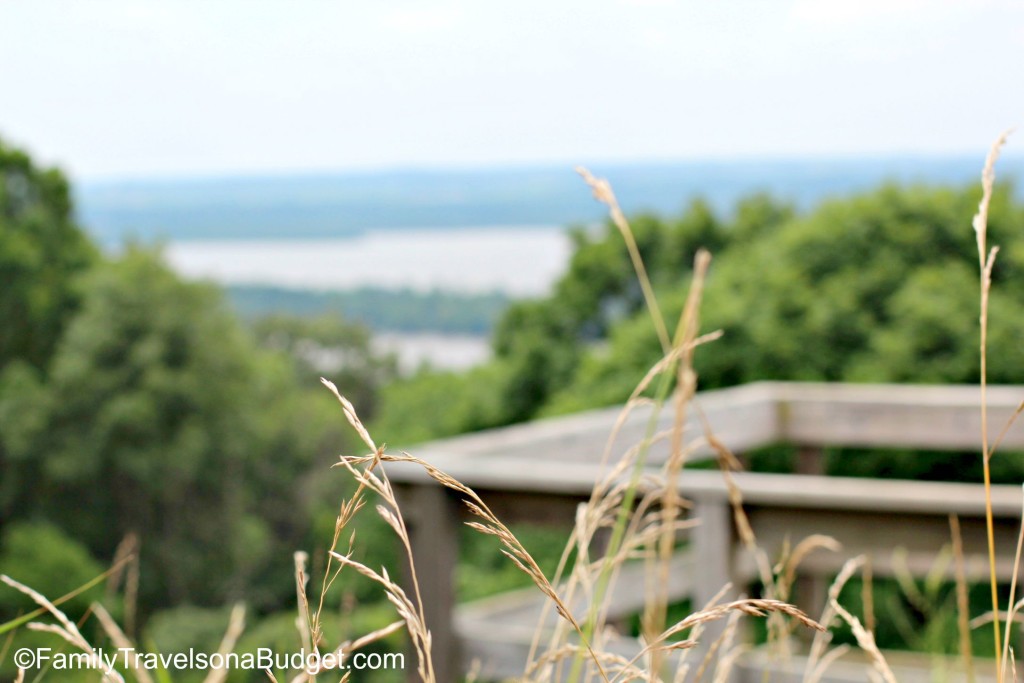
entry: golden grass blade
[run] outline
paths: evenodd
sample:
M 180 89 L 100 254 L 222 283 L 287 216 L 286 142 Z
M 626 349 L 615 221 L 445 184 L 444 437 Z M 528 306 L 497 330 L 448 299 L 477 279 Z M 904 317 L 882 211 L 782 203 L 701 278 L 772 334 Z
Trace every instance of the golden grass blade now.
M 345 415 L 348 421 L 371 451 L 378 451 L 377 447 L 364 426 L 359 419 L 353 406 L 346 398 L 341 395 L 334 383 L 322 377 L 321 382 L 330 390 L 341 404 Z
M 218 649 L 221 660 L 226 655 L 234 650 L 241 635 L 245 628 L 245 607 L 243 603 L 237 603 L 232 609 L 229 619 L 229 623 Z M 203 683 L 223 683 L 226 679 L 230 670 L 226 668 L 211 669 Z
M 713 621 L 738 613 L 749 616 L 762 617 L 775 613 L 787 615 L 806 627 L 820 631 L 824 630 L 822 626 L 793 605 L 776 600 L 757 599 L 750 598 L 712 606 L 690 615 L 667 629 L 651 642 L 647 643 L 640 653 L 634 658 L 634 662 L 655 648 L 666 650 L 693 647 L 698 642 L 692 637 L 678 643 L 663 644 L 670 639 L 688 629 L 695 629 Z M 712 655 L 728 631 L 717 639 L 709 651 L 708 656 Z M 703 666 L 697 676 L 698 680 L 703 670 Z
M 737 645 L 732 647 L 721 657 L 717 666 L 713 683 L 727 683 L 730 679 L 732 672 L 734 666 L 739 657 L 750 649 L 750 645 Z
M 112 602 L 123 578 L 124 585 L 123 622 L 125 631 L 133 634 L 135 627 L 135 617 L 137 609 L 137 601 L 139 570 L 138 558 L 140 545 L 137 534 L 129 531 L 123 538 L 116 548 L 111 568 L 112 570 L 106 585 L 105 599 L 108 603 Z
M 115 670 L 107 671 L 105 665 L 97 654 L 95 649 L 76 632 L 71 632 L 56 624 L 45 624 L 37 622 L 32 622 L 27 625 L 28 630 L 56 635 L 67 642 L 85 653 L 88 668 L 96 669 L 101 672 L 101 680 L 105 682 L 124 683 L 123 677 Z
M 359 562 L 337 552 L 330 552 L 342 566 L 348 566 L 385 588 L 385 597 L 394 607 L 406 626 L 418 659 L 418 672 L 425 683 L 431 683 L 434 679 L 432 660 L 430 654 L 431 635 L 419 610 L 400 586 L 391 580 L 385 568 L 379 573 Z
M 1024 413 L 1024 400 L 1022 400 L 1015 409 L 1004 425 L 1001 431 L 991 445 L 989 450 L 990 456 L 995 454 L 1010 430 L 1022 413 Z
M 522 571 L 526 574 L 543 593 L 551 599 L 558 614 L 568 621 L 581 638 L 586 649 L 590 654 L 603 680 L 608 680 L 597 653 L 592 647 L 590 639 L 538 565 L 533 557 L 514 535 L 493 513 L 476 492 L 433 465 L 413 456 L 406 454 L 400 456 L 381 454 L 383 461 L 396 462 L 407 462 L 416 464 L 423 468 L 431 478 L 441 485 L 465 495 L 468 499 L 465 503 L 470 512 L 484 520 L 483 523 L 471 522 L 469 526 L 479 532 L 497 537 L 504 547 L 501 551 Z M 404 540 L 411 562 L 411 549 L 406 536 Z M 351 560 L 345 559 L 346 563 L 353 564 Z M 336 558 L 342 558 L 335 553 Z
M 365 635 L 353 641 L 345 641 L 333 650 L 333 654 L 340 658 L 360 649 L 365 646 L 388 636 L 405 627 L 405 620 L 398 620 L 382 628 Z M 290 683 L 303 683 L 320 674 L 326 669 L 322 668 L 312 668 L 304 670 L 291 679 Z
M 832 608 L 851 628 L 860 648 L 868 654 L 876 671 L 886 683 L 897 683 L 896 679 L 887 662 L 875 642 L 873 635 L 864 629 L 860 621 L 841 606 L 836 599 L 831 599 Z
M 1015 602 L 1018 573 L 1020 569 L 1022 546 L 1024 546 L 1024 498 L 1022 498 L 1022 506 L 1020 528 L 1016 546 L 1014 564 L 1014 571 L 1011 580 L 1011 584 L 1008 605 L 1009 605 L 1003 645 L 1003 659 L 1000 663 L 1000 669 L 1005 672 L 1008 665 L 1007 659 L 1009 648 L 1009 642 L 1016 606 Z
M 671 344 L 664 318 L 658 305 L 638 247 L 632 232 L 608 181 L 604 179 L 598 179 L 585 168 L 581 166 L 575 169 L 591 189 L 595 198 L 608 207 L 612 219 L 624 239 L 646 303 L 664 352 L 669 352 Z
M 994 165 L 1011 131 L 1005 131 L 993 144 L 987 156 L 982 173 L 983 194 L 977 212 L 972 221 L 977 243 L 980 273 L 980 367 L 981 433 L 986 513 L 986 526 L 990 572 L 990 583 L 992 603 L 996 673 L 997 683 L 1003 683 L 999 614 L 998 586 L 996 573 L 994 527 L 991 497 L 990 450 L 988 438 L 987 399 L 987 345 L 989 302 L 992 272 L 998 247 L 987 249 L 987 230 L 988 212 L 993 191 L 995 176 Z
M 981 265 L 984 271 L 985 265 L 984 258 L 986 251 L 988 213 L 995 179 L 994 167 L 1002 148 L 1006 143 L 1013 129 L 1008 129 L 1001 134 L 991 146 L 986 158 L 982 173 L 983 196 L 980 201 L 978 210 L 972 221 L 972 225 L 976 234 L 978 252 L 982 261 Z
M 817 665 L 811 673 L 804 679 L 803 683 L 819 683 L 824 674 L 834 662 L 850 651 L 850 646 L 842 644 L 829 651 L 822 657 Z
M 860 555 L 846 561 L 828 591 L 828 600 L 821 616 L 819 622 L 826 630 L 816 633 L 811 645 L 805 668 L 805 677 L 815 670 L 817 663 L 822 657 L 828 644 L 831 640 L 831 632 L 827 630 L 831 627 L 836 615 L 833 604 L 838 604 L 838 598 L 844 586 L 866 562 L 866 556 Z
M 396 632 L 405 626 L 405 621 L 395 621 L 387 626 L 365 635 L 351 642 L 351 644 L 344 651 L 355 651 L 386 637 Z
M 950 513 L 949 518 L 954 561 L 956 588 L 957 616 L 959 639 L 959 646 L 965 669 L 965 673 L 968 683 L 974 683 L 975 677 L 972 652 L 972 647 L 969 622 L 970 620 L 968 590 L 966 578 L 965 559 L 963 549 L 962 538 L 958 516 Z
M 307 579 L 306 566 L 308 559 L 308 554 L 303 551 L 296 551 L 293 555 L 295 570 L 296 600 L 298 612 L 295 623 L 300 636 L 300 641 L 306 651 L 312 651 L 313 644 L 310 625 L 310 607 L 306 590 Z
M 64 638 L 77 647 L 90 651 L 91 648 L 74 623 L 59 609 L 54 605 L 43 595 L 6 575 L 0 574 L 0 581 L 26 595 L 52 615 L 61 625 Z
M 114 563 L 104 572 L 82 585 L 60 597 L 49 602 L 53 606 L 58 606 L 91 589 L 115 573 L 126 563 L 132 560 L 130 555 Z M 44 606 L 34 611 L 0 624 L 0 635 L 11 632 L 15 629 L 48 611 Z
M 103 606 L 97 602 L 92 605 L 92 610 L 103 629 L 114 644 L 120 649 L 130 649 L 134 647 L 132 643 Z M 132 657 L 125 657 L 126 662 L 139 683 L 155 683 L 145 668 L 134 666 L 138 662 Z
M 670 565 L 675 545 L 675 522 L 681 511 L 683 502 L 678 492 L 679 476 L 685 464 L 688 451 L 684 448 L 683 437 L 687 408 L 696 391 L 697 378 L 693 368 L 693 358 L 700 321 L 700 305 L 711 254 L 700 248 L 695 257 L 691 287 L 677 325 L 673 349 L 680 352 L 679 362 L 675 364 L 677 371 L 674 404 L 674 420 L 671 435 L 670 455 L 665 468 L 665 486 L 661 501 L 661 531 L 657 543 L 656 580 L 648 591 L 649 595 L 642 618 L 642 628 L 649 638 L 666 627 L 668 599 L 664 587 L 668 585 Z M 652 653 L 649 682 L 653 683 L 662 667 L 662 653 L 657 650 Z
M 840 552 L 843 546 L 835 539 L 829 536 L 820 534 L 814 534 L 801 540 L 787 557 L 778 585 L 778 599 L 788 599 L 791 588 L 795 579 L 797 570 L 804 559 L 816 550 L 827 550 L 831 552 Z
M 875 633 L 875 626 L 876 622 L 875 617 L 873 583 L 873 567 L 871 557 L 868 556 L 863 567 L 862 576 L 862 589 L 861 594 L 864 613 L 864 624 L 866 629 L 871 633 Z

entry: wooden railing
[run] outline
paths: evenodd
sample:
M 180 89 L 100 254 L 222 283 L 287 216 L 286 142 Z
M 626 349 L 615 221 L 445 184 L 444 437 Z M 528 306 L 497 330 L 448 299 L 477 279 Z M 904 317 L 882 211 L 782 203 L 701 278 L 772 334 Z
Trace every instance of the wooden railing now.
M 900 563 L 918 575 L 930 570 L 940 549 L 950 541 L 949 515 L 960 517 L 968 575 L 978 581 L 987 577 L 984 494 L 980 484 L 821 477 L 821 450 L 833 446 L 951 451 L 977 450 L 981 432 L 979 388 L 968 386 L 851 385 L 792 383 L 760 383 L 698 394 L 695 401 L 717 438 L 738 454 L 775 443 L 798 446 L 798 475 L 740 473 L 734 478 L 743 494 L 744 508 L 761 548 L 774 557 L 785 543 L 813 534 L 831 535 L 843 544 L 843 553 L 814 552 L 801 567 L 811 579 L 834 573 L 847 558 L 862 553 L 871 555 L 876 576 L 893 573 L 893 550 L 901 547 Z M 620 411 L 612 408 L 436 441 L 410 450 L 476 490 L 504 521 L 572 521 L 577 504 L 586 499 L 600 473 L 599 461 Z M 393 464 L 387 471 L 399 490 L 412 535 L 415 560 L 429 627 L 433 633 L 438 680 L 455 680 L 474 657 L 483 658 L 483 677 L 522 673 L 522 634 L 529 622 L 523 599 L 518 599 L 520 619 L 503 612 L 501 599 L 455 611 L 452 581 L 458 554 L 457 527 L 465 512 L 456 496 L 415 467 Z M 754 577 L 751 557 L 738 543 L 726 485 L 717 471 L 690 469 L 680 478 L 680 492 L 694 503 L 690 514 L 699 522 L 690 534 L 690 556 L 679 564 L 692 569 L 672 590 L 702 605 L 729 582 L 742 587 Z M 1000 578 L 1009 579 L 1021 512 L 1021 487 L 995 486 L 992 493 Z M 990 387 L 988 394 L 990 441 L 997 439 L 1024 397 L 1024 387 Z M 618 434 L 612 452 L 619 454 L 642 438 L 651 408 L 635 409 Z M 1010 429 L 1003 437 L 1003 450 L 1024 450 L 1024 430 Z M 654 469 L 668 456 L 667 444 L 654 444 L 648 457 Z M 691 409 L 687 433 L 698 438 L 704 429 Z M 659 426 L 671 427 L 672 411 L 664 411 Z M 693 458 L 710 457 L 710 449 L 698 447 Z M 804 606 L 814 607 L 813 599 L 803 595 Z M 628 595 L 622 601 L 625 610 L 632 603 Z

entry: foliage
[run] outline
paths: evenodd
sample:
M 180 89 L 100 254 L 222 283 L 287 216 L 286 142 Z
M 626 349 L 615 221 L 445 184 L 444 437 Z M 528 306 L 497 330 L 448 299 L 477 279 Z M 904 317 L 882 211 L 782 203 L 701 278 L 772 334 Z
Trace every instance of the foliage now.
M 23 152 L 7 145 L 0 139 L 0 300 L 0 414 L 0 423 L 38 421 L 38 411 L 26 409 L 40 397 L 34 389 L 45 373 L 64 328 L 82 299 L 77 278 L 97 260 L 98 254 L 74 221 L 68 183 L 58 170 L 40 168 Z M 11 519 L 11 503 L 17 491 L 29 483 L 19 479 L 11 466 L 7 446 L 9 434 L 0 433 L 0 520 Z M 12 407 L 3 398 L 12 391 L 19 396 L 19 408 Z
M 508 370 L 501 362 L 495 362 L 460 373 L 423 370 L 408 379 L 401 379 L 382 387 L 380 410 L 373 426 L 375 432 L 385 436 L 390 444 L 403 448 L 426 440 L 508 424 L 511 420 L 500 390 L 507 385 Z
M 6 527 L 0 550 L 0 573 L 32 586 L 38 591 L 55 599 L 87 583 L 105 570 L 84 545 L 48 522 L 14 522 Z M 0 622 L 34 610 L 37 606 L 24 595 L 4 586 L 0 593 Z M 63 605 L 63 609 L 70 614 L 78 616 L 85 614 L 90 602 L 100 597 L 103 588 L 96 587 L 73 598 Z
M 13 359 L 20 359 L 39 369 L 45 368 L 70 314 L 81 299 L 74 280 L 98 257 L 95 250 L 73 219 L 68 183 L 58 170 L 38 168 L 24 152 L 7 146 L 0 139 L 0 283 L 0 321 L 0 373 Z
M 224 307 L 216 289 L 180 281 L 150 253 L 131 248 L 121 259 L 94 269 L 83 284 L 84 305 L 70 323 L 53 360 L 48 381 L 34 385 L 24 372 L 18 379 L 25 391 L 3 391 L 0 428 L 10 459 L 10 476 L 26 484 L 13 489 L 8 507 L 23 517 L 40 516 L 51 520 L 84 542 L 97 557 L 109 557 L 124 534 L 136 532 L 142 542 L 143 596 L 150 606 L 191 600 L 205 605 L 243 596 L 263 604 L 288 594 L 289 553 L 305 529 L 309 503 L 303 500 L 301 480 L 315 463 L 317 439 L 324 438 L 324 413 L 310 408 L 292 391 L 290 367 L 283 357 L 259 352 Z
M 217 651 L 229 624 L 231 609 L 226 607 L 204 608 L 186 604 L 154 613 L 147 623 L 145 641 L 153 651 L 164 653 L 188 652 L 191 648 L 198 652 L 212 653 Z M 196 672 L 201 680 L 206 672 Z
M 532 586 L 531 579 L 496 550 L 497 545 L 492 538 L 482 536 L 465 526 L 460 531 L 459 545 L 462 550 L 456 577 L 457 596 L 460 601 L 470 601 L 517 588 L 526 588 Z M 535 558 L 546 576 L 554 576 L 563 553 L 570 530 L 566 525 L 542 526 L 527 524 L 510 524 L 509 528 Z
M 706 329 L 723 329 L 724 337 L 695 359 L 704 389 L 766 379 L 833 381 L 970 382 L 977 378 L 976 251 L 966 220 L 978 203 L 976 191 L 888 186 L 853 198 L 832 200 L 802 217 L 762 196 L 745 201 L 730 220 L 705 216 L 697 204 L 678 222 L 648 219 L 637 222 L 637 238 L 669 321 L 679 316 L 686 292 L 679 292 L 693 249 L 702 244 L 718 245 L 705 297 Z M 518 305 L 499 324 L 495 350 L 522 371 L 516 376 L 521 386 L 542 386 L 546 389 L 525 394 L 521 414 L 554 413 L 619 403 L 628 396 L 636 381 L 662 354 L 651 324 L 626 276 L 598 275 L 626 272 L 627 256 L 609 227 L 600 241 L 581 240 L 568 273 L 550 298 Z M 1024 351 L 1017 342 L 1024 330 L 1024 250 L 1011 248 L 997 266 L 991 334 L 990 381 L 1007 383 L 1023 381 Z M 1004 238 L 1024 228 L 1024 209 L 1004 187 L 993 203 L 989 225 L 993 243 L 1014 243 Z M 545 328 L 547 343 L 537 342 L 534 320 L 558 320 Z
M 348 322 L 335 314 L 327 314 L 306 318 L 292 315 L 276 314 L 253 321 L 252 329 L 262 347 L 285 353 L 292 359 L 297 386 L 320 393 L 319 377 L 327 375 L 344 391 L 346 396 L 370 416 L 375 414 L 380 388 L 397 376 L 397 361 L 392 357 L 379 357 L 372 351 L 370 330 L 360 324 Z

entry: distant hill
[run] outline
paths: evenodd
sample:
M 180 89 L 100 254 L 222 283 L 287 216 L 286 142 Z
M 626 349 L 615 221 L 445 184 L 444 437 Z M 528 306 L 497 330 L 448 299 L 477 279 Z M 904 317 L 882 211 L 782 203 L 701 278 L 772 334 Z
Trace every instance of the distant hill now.
M 76 200 L 81 221 L 97 239 L 110 246 L 131 237 L 145 241 L 160 240 L 339 237 L 365 231 L 393 228 L 472 227 L 587 223 L 602 219 L 604 214 L 569 165 L 534 167 L 335 173 L 195 179 L 79 182 Z M 702 162 L 643 164 L 594 164 L 590 170 L 611 180 L 625 210 L 674 213 L 695 196 L 702 196 L 725 211 L 741 196 L 763 190 L 806 207 L 828 196 L 867 189 L 887 180 L 941 184 L 970 182 L 978 178 L 983 159 L 982 153 L 968 157 Z M 1003 179 L 1024 174 L 1024 157 L 1008 157 L 1000 163 L 999 176 Z

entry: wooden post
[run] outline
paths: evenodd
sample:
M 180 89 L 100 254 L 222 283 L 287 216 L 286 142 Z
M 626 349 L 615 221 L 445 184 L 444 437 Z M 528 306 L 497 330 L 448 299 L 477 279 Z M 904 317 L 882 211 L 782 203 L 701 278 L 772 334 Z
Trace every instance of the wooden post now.
M 826 597 L 829 586 L 829 577 L 818 574 L 799 573 L 792 588 L 794 593 L 789 600 L 814 619 L 820 616 L 827 602 Z M 818 446 L 802 445 L 798 447 L 795 469 L 796 475 L 825 475 L 824 449 Z M 810 640 L 814 635 L 808 630 L 798 630 L 798 637 Z M 792 542 L 797 543 L 803 539 L 795 538 Z
M 455 592 L 454 581 L 459 552 L 458 535 L 460 523 L 458 501 L 441 486 L 432 484 L 396 486 L 396 494 L 408 528 L 415 565 L 416 576 L 423 601 L 423 609 L 427 627 L 431 634 L 434 672 L 438 683 L 454 683 L 462 680 L 461 648 L 454 620 Z M 407 660 L 406 674 L 410 681 L 418 680 L 415 652 Z M 406 561 L 403 588 L 415 602 L 409 565 Z
M 718 602 L 731 600 L 743 587 L 737 585 L 732 561 L 734 530 L 731 510 L 727 498 L 707 496 L 694 499 L 693 516 L 699 520 L 691 535 L 691 544 L 694 556 L 694 585 L 692 610 L 698 611 L 711 602 L 727 583 L 733 583 L 733 587 Z M 699 649 L 705 653 L 716 640 L 723 635 L 727 622 L 724 618 L 706 624 L 699 641 Z
M 797 449 L 797 453 L 795 467 L 795 473 L 805 475 L 825 475 L 824 449 L 817 446 L 800 445 Z

